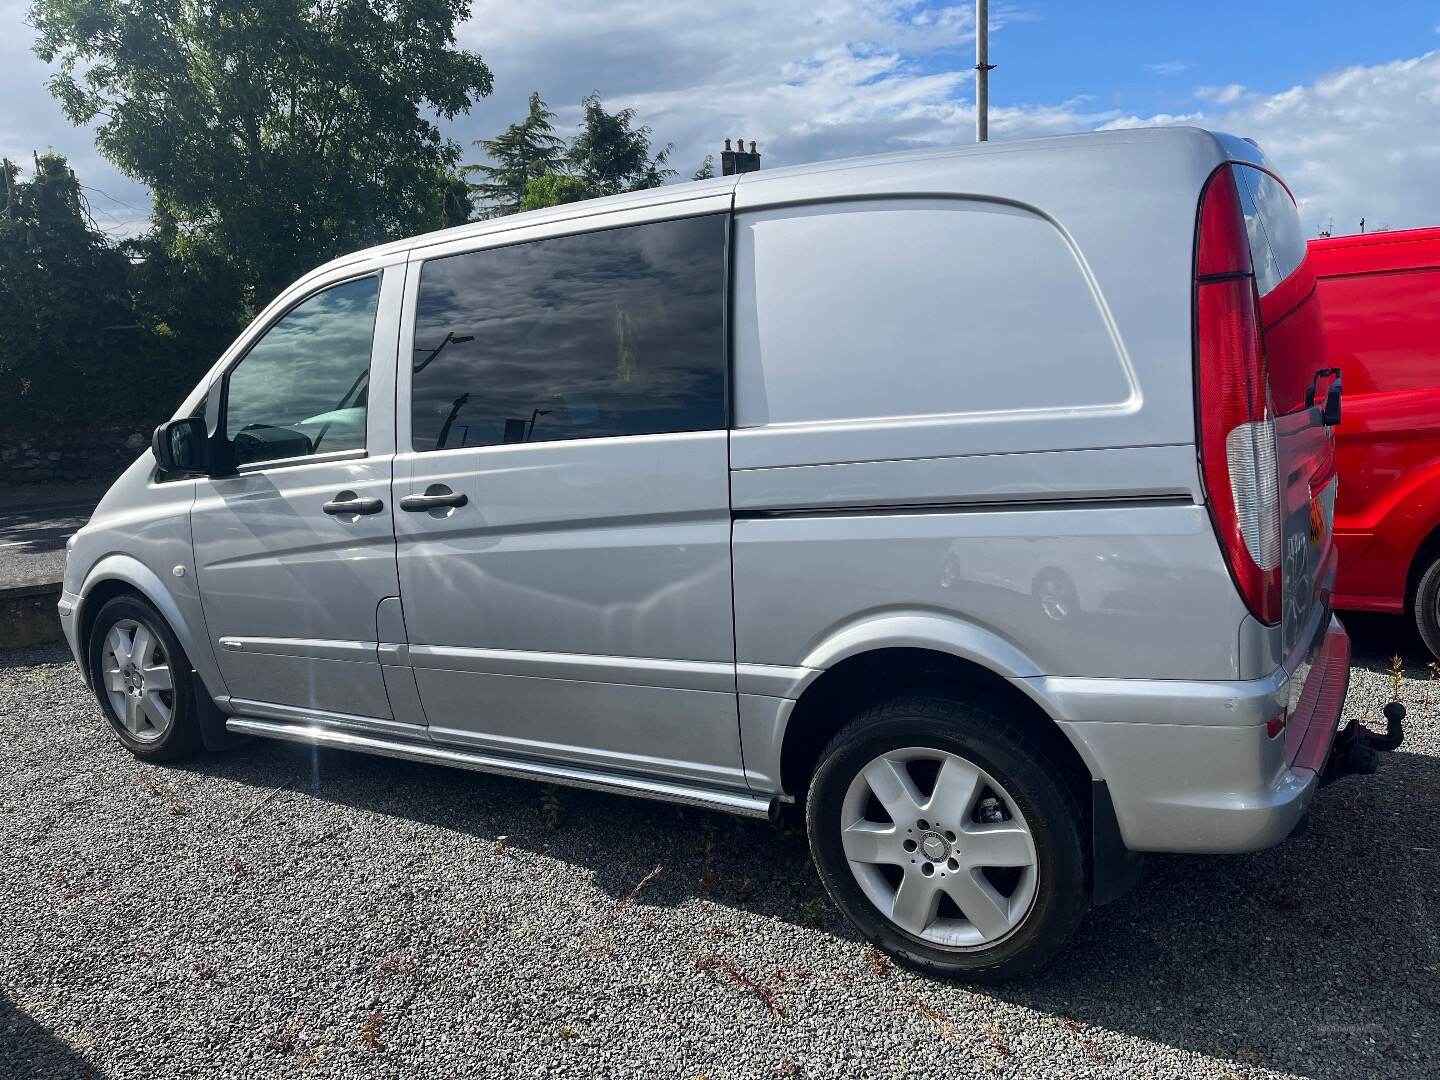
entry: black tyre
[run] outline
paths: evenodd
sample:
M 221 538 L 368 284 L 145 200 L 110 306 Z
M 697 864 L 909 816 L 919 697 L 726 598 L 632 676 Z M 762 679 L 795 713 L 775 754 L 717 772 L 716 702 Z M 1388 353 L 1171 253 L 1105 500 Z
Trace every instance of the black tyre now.
M 940 692 L 905 694 L 863 710 L 836 735 L 823 753 L 809 791 L 805 815 L 812 853 L 829 896 L 866 938 L 905 965 L 924 972 L 980 982 L 1002 981 L 1040 969 L 1058 953 L 1089 906 L 1084 813 L 1065 771 L 1043 746 L 982 704 Z
M 95 618 L 88 643 L 90 668 L 97 697 L 119 741 L 136 756 L 153 761 L 171 760 L 194 752 L 202 746 L 189 661 L 169 625 L 151 604 L 135 596 L 120 596 L 105 603 Z
M 1440 658 L 1440 558 L 1436 558 L 1424 571 L 1417 585 L 1413 608 L 1417 629 L 1425 645 L 1436 658 Z

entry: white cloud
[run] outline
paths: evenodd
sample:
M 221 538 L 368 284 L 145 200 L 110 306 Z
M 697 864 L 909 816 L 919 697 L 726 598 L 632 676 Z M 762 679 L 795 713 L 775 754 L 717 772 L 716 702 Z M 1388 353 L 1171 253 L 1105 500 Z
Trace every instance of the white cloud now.
M 1357 231 L 1359 218 L 1397 228 L 1436 224 L 1440 219 L 1440 51 L 1379 65 L 1350 67 L 1278 93 L 1261 94 L 1235 86 L 1199 95 L 1215 107 L 1181 118 L 1164 114 L 1111 121 L 1117 127 L 1140 123 L 1192 123 L 1255 139 L 1272 159 L 1297 196 L 1306 230 L 1310 233 L 1332 220 L 1337 233 Z
M 1154 63 L 1149 63 L 1144 65 L 1145 70 L 1151 73 L 1166 76 L 1178 75 L 1190 69 L 1191 63 L 1184 61 L 1174 60 Z
M 536 88 L 559 113 L 562 133 L 573 131 L 583 95 L 599 90 L 609 108 L 634 106 L 659 143 L 675 142 L 673 164 L 685 177 L 728 136 L 757 141 L 766 167 L 914 147 L 967 144 L 973 137 L 973 5 L 965 0 L 936 5 L 915 0 L 817 0 L 807 4 L 752 0 L 620 0 L 602 5 L 589 0 L 475 0 L 473 16 L 459 31 L 461 45 L 479 51 L 494 69 L 497 93 L 445 128 L 462 143 L 488 136 L 523 116 L 528 93 Z M 1154 113 L 1103 106 L 1089 96 L 991 107 L 991 138 L 1004 139 L 1101 128 L 1180 123 L 1217 127 L 1257 138 L 1296 188 L 1309 228 L 1333 216 L 1337 228 L 1352 228 L 1360 216 L 1401 227 L 1440 219 L 1433 197 L 1440 172 L 1440 53 L 1341 71 L 1278 94 L 1236 84 L 1199 86 L 1193 109 Z M 70 127 L 43 86 L 50 71 L 29 54 L 29 32 L 0 38 L 0 151 L 27 161 L 30 148 L 52 146 L 70 154 L 82 179 L 143 213 L 93 197 L 103 224 L 143 216 L 147 194 L 95 155 L 90 133 Z M 1006 25 L 1024 20 L 1024 11 L 997 4 L 991 19 L 1002 47 Z M 0 0 L 0 24 L 21 25 L 27 0 Z M 1182 60 L 1149 64 L 1156 73 L 1179 72 Z M 1005 82 L 1006 100 L 1019 89 Z
M 1131 115 L 1118 117 L 1100 125 L 1099 130 L 1117 130 L 1169 125 L 1197 125 L 1203 120 L 1204 114 L 1198 112 L 1181 114 L 1160 113 L 1145 117 Z
M 1240 100 L 1245 93 L 1245 88 L 1239 84 L 1230 84 L 1222 86 L 1202 86 L 1196 89 L 1195 94 L 1196 98 L 1213 102 L 1222 105 L 1230 105 Z

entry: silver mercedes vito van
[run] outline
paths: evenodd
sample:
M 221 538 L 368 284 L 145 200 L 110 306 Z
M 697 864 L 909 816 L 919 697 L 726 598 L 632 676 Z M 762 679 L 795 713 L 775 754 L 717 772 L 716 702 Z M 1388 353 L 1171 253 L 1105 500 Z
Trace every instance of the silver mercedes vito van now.
M 165 760 L 243 733 L 667 799 L 759 817 L 802 805 L 818 871 L 839 909 L 876 945 L 920 969 L 984 980 L 1030 971 L 1054 955 L 1090 905 L 1119 895 L 1145 851 L 1242 852 L 1277 844 L 1298 824 L 1322 780 L 1354 765 L 1331 750 L 1347 685 L 1348 638 L 1330 610 L 1338 378 L 1326 364 L 1305 246 L 1292 196 L 1254 144 L 1197 129 L 1105 133 L 869 158 L 678 185 L 469 225 L 348 255 L 311 273 L 280 295 L 221 357 L 71 542 L 60 611 L 71 649 L 121 742 L 144 759 Z

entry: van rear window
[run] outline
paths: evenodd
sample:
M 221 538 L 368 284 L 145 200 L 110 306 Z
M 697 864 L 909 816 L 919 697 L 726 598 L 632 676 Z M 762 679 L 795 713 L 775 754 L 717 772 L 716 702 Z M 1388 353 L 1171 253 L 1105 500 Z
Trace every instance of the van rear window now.
M 1307 247 L 1296 204 L 1284 186 L 1271 175 L 1255 168 L 1239 167 L 1236 171 L 1252 257 L 1261 296 L 1267 295 L 1297 271 L 1306 256 Z
M 1233 166 L 1243 211 L 1266 335 L 1266 350 L 1273 402 L 1279 416 L 1302 409 L 1311 379 L 1326 365 L 1324 329 L 1304 232 L 1295 202 L 1285 186 L 1273 176 L 1254 166 Z

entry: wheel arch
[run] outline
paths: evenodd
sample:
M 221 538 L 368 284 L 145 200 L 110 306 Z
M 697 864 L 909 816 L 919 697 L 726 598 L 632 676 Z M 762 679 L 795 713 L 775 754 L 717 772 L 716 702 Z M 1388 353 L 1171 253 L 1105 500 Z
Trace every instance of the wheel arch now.
M 806 673 L 787 717 L 779 749 L 778 774 L 783 791 L 801 801 L 826 743 L 856 712 L 883 697 L 916 687 L 941 685 L 982 696 L 1050 746 L 1078 784 L 1089 785 L 1093 776 L 1082 751 L 1030 688 L 1029 678 L 1042 673 L 1022 652 L 989 631 L 948 618 L 926 614 L 902 614 L 847 627 L 811 653 L 803 664 Z
M 76 617 L 78 649 L 83 675 L 88 686 L 93 684 L 93 674 L 90 670 L 90 639 L 96 617 L 107 601 L 121 595 L 134 595 L 151 604 L 164 618 L 194 664 L 195 643 L 203 640 L 203 634 L 198 637 L 174 598 L 156 573 L 133 556 L 118 553 L 105 556 L 97 562 L 87 575 L 81 588 Z
M 1435 522 L 1416 546 L 1407 567 L 1406 576 L 1404 601 L 1407 613 L 1413 615 L 1414 602 L 1419 583 L 1426 570 L 1440 555 L 1440 522 Z

